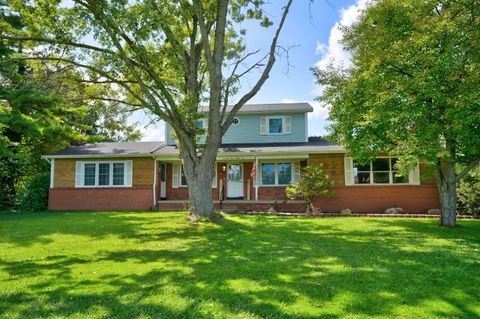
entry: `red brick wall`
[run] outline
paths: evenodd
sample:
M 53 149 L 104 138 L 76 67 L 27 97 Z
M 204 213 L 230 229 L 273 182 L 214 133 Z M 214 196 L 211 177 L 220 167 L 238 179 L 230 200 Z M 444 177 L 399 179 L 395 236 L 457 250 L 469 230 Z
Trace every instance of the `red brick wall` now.
M 355 212 L 382 212 L 386 209 L 392 207 L 402 207 L 407 213 L 419 212 L 423 212 L 429 209 L 440 207 L 437 186 L 429 185 L 376 186 L 370 185 L 368 186 L 360 186 L 338 187 L 335 188 L 336 195 L 332 198 L 323 198 L 319 197 L 315 201 L 316 206 L 324 212 L 337 212 L 343 209 L 348 208 Z
M 152 209 L 153 203 L 153 192 L 151 186 L 135 186 L 131 188 L 54 188 L 49 190 L 49 209 L 52 210 L 148 210 Z

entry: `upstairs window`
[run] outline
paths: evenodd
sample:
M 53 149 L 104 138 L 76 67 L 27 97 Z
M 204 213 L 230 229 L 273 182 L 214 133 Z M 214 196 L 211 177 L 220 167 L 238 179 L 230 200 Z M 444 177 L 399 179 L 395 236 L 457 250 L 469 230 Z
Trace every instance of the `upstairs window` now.
M 266 117 L 260 117 L 260 135 L 276 135 L 291 134 L 291 116 L 268 116 Z
M 269 130 L 268 129 L 269 134 L 278 134 L 283 133 L 283 118 L 269 118 L 268 122 Z

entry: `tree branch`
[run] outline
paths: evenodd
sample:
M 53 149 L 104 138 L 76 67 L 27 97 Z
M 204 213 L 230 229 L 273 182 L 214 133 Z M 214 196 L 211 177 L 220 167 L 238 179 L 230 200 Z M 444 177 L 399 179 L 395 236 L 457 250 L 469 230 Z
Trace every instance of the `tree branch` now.
M 480 165 L 480 161 L 479 160 L 475 160 L 466 167 L 458 174 L 457 174 L 456 178 L 456 182 L 458 182 L 470 171 L 476 167 L 477 167 Z
M 268 78 L 275 61 L 275 53 L 279 36 L 282 29 L 287 16 L 288 12 L 293 0 L 289 0 L 284 8 L 284 9 L 280 23 L 276 31 L 271 43 L 268 62 L 261 76 L 257 82 L 252 89 L 243 96 L 234 106 L 230 112 L 227 118 L 222 125 L 221 130 L 223 136 L 229 127 L 232 122 L 234 117 L 240 108 L 256 94 L 260 89 Z
M 102 48 L 91 45 L 66 40 L 37 37 L 24 37 L 12 36 L 4 35 L 0 34 L 0 39 L 6 40 L 19 41 L 27 42 L 29 41 L 36 42 L 40 42 L 54 44 L 61 44 L 74 47 L 87 49 L 112 55 L 117 53 L 113 51 L 105 48 Z

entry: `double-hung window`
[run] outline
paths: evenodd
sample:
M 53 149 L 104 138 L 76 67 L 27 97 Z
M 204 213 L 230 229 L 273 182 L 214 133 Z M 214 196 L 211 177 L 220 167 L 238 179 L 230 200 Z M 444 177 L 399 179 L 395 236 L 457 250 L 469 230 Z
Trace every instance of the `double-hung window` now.
M 260 117 L 260 135 L 276 135 L 291 134 L 291 116 L 267 116 L 265 117 Z
M 132 164 L 131 160 L 125 161 L 76 161 L 76 178 L 75 183 L 76 187 L 120 187 L 131 186 Z
M 281 162 L 277 162 L 267 163 L 261 163 L 261 184 L 267 186 L 278 186 L 291 185 L 293 177 L 292 167 L 292 163 Z

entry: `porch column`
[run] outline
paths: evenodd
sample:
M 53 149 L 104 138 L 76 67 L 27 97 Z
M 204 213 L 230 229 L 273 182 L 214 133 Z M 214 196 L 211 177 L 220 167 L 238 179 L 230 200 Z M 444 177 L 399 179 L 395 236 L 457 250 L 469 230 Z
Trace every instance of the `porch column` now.
M 255 180 L 255 201 L 258 201 L 258 172 L 259 174 L 258 160 L 256 156 L 255 157 L 255 165 L 256 169 Z

